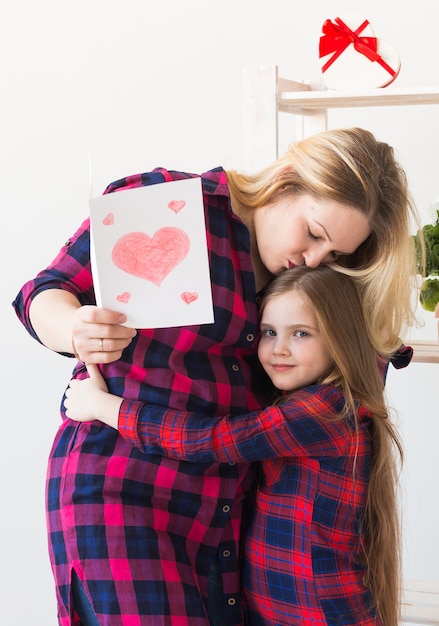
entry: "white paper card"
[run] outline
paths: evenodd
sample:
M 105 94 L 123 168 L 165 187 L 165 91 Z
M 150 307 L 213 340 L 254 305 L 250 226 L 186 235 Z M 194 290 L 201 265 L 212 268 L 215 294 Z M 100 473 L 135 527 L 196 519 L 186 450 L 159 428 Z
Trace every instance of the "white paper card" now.
M 126 325 L 135 328 L 158 328 L 213 323 L 214 319 L 201 182 L 200 177 L 113 192 L 90 200 L 91 234 L 91 258 L 96 297 L 98 306 L 127 314 Z

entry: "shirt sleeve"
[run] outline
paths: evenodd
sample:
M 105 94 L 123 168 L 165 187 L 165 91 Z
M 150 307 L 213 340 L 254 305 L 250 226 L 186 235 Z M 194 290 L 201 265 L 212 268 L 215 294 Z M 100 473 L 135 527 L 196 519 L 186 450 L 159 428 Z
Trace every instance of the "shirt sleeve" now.
M 45 269 L 38 273 L 36 277 L 28 282 L 23 286 L 12 304 L 18 318 L 33 338 L 40 341 L 31 323 L 29 313 L 32 300 L 41 292 L 48 289 L 60 289 L 68 291 L 77 297 L 82 305 L 96 304 L 90 264 L 90 225 L 88 217 L 72 237 L 66 242 L 50 265 Z
M 386 381 L 389 367 L 391 363 L 395 369 L 401 369 L 407 367 L 410 363 L 413 357 L 414 352 L 411 346 L 402 345 L 389 359 L 381 359 L 379 363 L 379 368 L 383 378 L 384 382 Z
M 336 419 L 345 404 L 340 390 L 330 387 L 318 386 L 297 392 L 286 402 L 279 406 L 270 406 L 263 410 L 236 417 L 225 416 L 214 418 L 201 416 L 194 413 L 171 410 L 134 401 L 124 400 L 120 408 L 118 427 L 120 434 L 133 445 L 147 453 L 160 454 L 176 459 L 210 463 L 215 462 L 248 462 L 278 457 L 312 456 L 317 457 L 328 456 L 332 457 L 341 456 L 352 441 L 354 428 L 348 419 Z

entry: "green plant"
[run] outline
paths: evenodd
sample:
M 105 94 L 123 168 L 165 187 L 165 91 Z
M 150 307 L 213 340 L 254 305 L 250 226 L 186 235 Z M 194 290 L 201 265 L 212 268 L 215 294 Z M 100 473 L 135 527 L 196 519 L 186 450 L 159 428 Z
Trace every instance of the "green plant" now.
M 417 255 L 418 272 L 425 277 L 420 292 L 420 302 L 423 308 L 428 311 L 434 311 L 436 305 L 439 301 L 439 210 L 437 210 L 435 223 L 424 225 L 421 231 L 414 235 L 414 242 Z M 423 269 L 421 240 L 421 236 L 423 237 L 425 246 L 425 267 Z

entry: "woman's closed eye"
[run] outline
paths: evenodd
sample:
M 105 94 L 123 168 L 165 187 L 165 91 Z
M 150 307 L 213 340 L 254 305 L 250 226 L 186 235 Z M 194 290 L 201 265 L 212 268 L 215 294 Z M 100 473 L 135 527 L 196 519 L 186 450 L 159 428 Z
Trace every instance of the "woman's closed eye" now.
M 308 238 L 314 241 L 317 241 L 322 239 L 323 238 L 319 235 L 314 234 L 310 229 L 309 227 L 308 229 Z M 332 257 L 335 262 L 341 254 L 335 251 L 330 251 L 329 253 Z

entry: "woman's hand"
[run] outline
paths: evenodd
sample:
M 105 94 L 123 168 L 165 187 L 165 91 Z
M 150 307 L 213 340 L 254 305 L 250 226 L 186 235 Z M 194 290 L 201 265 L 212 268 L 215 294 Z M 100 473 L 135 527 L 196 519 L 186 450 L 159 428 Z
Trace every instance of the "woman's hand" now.
M 437 303 L 435 309 L 435 314 L 436 318 L 439 318 L 439 303 Z M 438 342 L 439 340 L 439 321 L 438 323 Z
M 97 366 L 93 364 L 87 364 L 87 370 L 90 378 L 82 380 L 72 380 L 66 392 L 66 397 L 64 401 L 67 417 L 76 421 L 86 421 L 99 420 L 116 429 L 117 427 L 119 409 L 123 399 L 108 393 L 108 388 Z
M 117 312 L 89 305 L 82 306 L 76 296 L 63 289 L 48 289 L 37 294 L 32 301 L 29 314 L 32 325 L 41 342 L 49 348 L 55 351 L 64 353 L 69 352 L 85 363 L 109 363 L 119 359 L 123 351 L 130 343 L 136 334 L 136 330 L 125 326 L 126 316 Z
M 87 364 L 94 363 L 108 363 L 118 360 L 121 356 L 124 349 L 129 345 L 136 334 L 136 330 L 122 325 L 127 320 L 125 316 L 117 312 L 92 306 L 83 306 L 74 310 L 72 321 L 72 350 L 77 358 Z

